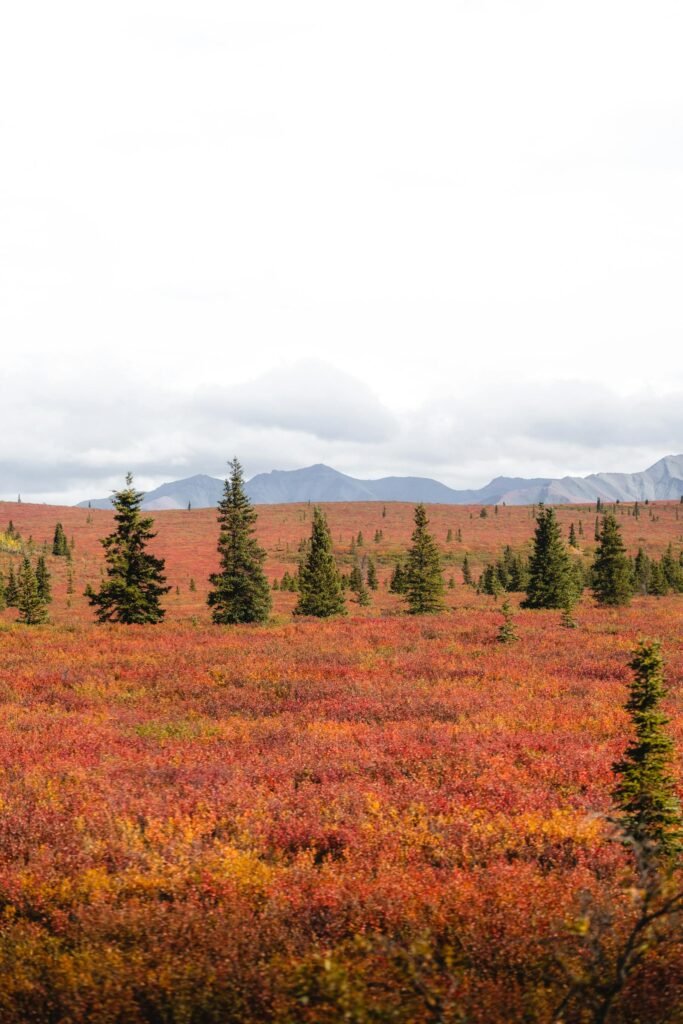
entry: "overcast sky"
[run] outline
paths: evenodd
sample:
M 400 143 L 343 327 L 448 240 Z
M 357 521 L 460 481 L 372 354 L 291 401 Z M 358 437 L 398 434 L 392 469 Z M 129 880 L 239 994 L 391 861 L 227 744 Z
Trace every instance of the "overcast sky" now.
M 454 486 L 479 485 L 498 474 L 543 475 L 641 469 L 665 454 L 683 452 L 683 6 L 680 1 L 354 0 L 334 4 L 318 0 L 119 0 L 115 3 L 25 0 L 2 6 L 0 42 L 0 497 L 70 501 L 105 493 L 131 468 L 142 487 L 201 471 L 221 476 L 227 459 L 238 453 L 248 474 L 323 461 L 360 477 L 398 473 L 432 475 Z

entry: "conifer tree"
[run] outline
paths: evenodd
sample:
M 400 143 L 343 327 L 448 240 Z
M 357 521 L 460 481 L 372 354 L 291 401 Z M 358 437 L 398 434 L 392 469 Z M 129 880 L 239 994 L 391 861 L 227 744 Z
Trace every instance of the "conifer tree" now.
M 501 607 L 501 611 L 503 615 L 503 621 L 500 626 L 497 635 L 497 641 L 504 644 L 509 644 L 515 642 L 518 638 L 514 626 L 514 621 L 512 609 L 508 601 L 504 601 Z
M 10 566 L 5 591 L 5 599 L 7 607 L 17 607 L 19 594 L 18 585 L 13 566 Z
M 334 559 L 332 541 L 326 518 L 322 510 L 316 506 L 313 510 L 313 518 L 310 542 L 299 567 L 298 583 L 299 599 L 294 613 L 300 615 L 309 615 L 323 617 L 346 613 L 342 581 Z
M 367 563 L 367 576 L 366 580 L 368 588 L 373 591 L 377 590 L 379 585 L 378 582 L 377 572 L 375 563 L 372 557 L 369 557 Z
M 357 559 L 352 568 L 349 579 L 349 589 L 355 594 L 357 601 L 360 606 L 368 606 L 370 603 L 370 597 L 364 579 L 362 566 Z
M 659 642 L 640 641 L 630 664 L 634 674 L 626 707 L 634 726 L 635 734 L 622 759 L 613 765 L 613 771 L 619 777 L 613 795 L 619 812 L 617 820 L 627 837 L 644 848 L 647 858 L 653 862 L 673 862 L 683 852 L 683 821 L 671 771 L 673 756 L 673 742 L 666 732 L 667 718 L 661 710 L 661 701 L 666 695 L 662 656 Z
M 401 594 L 405 593 L 405 572 L 403 564 L 399 561 L 395 565 L 390 578 L 389 589 L 390 593 Z
M 40 594 L 38 580 L 28 557 L 24 557 L 17 581 L 18 596 L 17 605 L 19 612 L 19 622 L 28 625 L 35 625 L 44 623 L 47 619 L 46 603 Z
M 620 527 L 614 514 L 608 513 L 604 517 L 599 542 L 592 569 L 592 589 L 598 603 L 607 606 L 624 606 L 630 602 L 633 585 L 631 567 L 621 536 Z
M 212 610 L 213 623 L 221 625 L 267 621 L 270 613 L 272 602 L 268 581 L 263 569 L 267 553 L 258 545 L 255 535 L 256 513 L 244 489 L 243 471 L 238 459 L 234 458 L 230 465 L 230 478 L 225 480 L 223 495 L 218 506 L 220 571 L 209 578 L 214 589 L 209 592 L 207 601 Z
M 570 525 L 569 538 L 569 545 L 574 548 L 578 548 L 578 543 L 577 536 L 575 528 L 573 521 Z
M 405 595 L 409 610 L 413 614 L 435 613 L 444 608 L 444 585 L 440 554 L 434 538 L 428 530 L 428 521 L 425 506 L 420 503 L 415 507 L 414 516 L 415 527 L 412 536 L 412 546 L 409 550 L 405 568 Z
M 152 532 L 153 518 L 142 516 L 140 508 L 145 495 L 133 488 L 133 476 L 128 473 L 125 488 L 113 494 L 116 527 L 112 534 L 102 540 L 107 564 L 106 577 L 97 593 L 89 584 L 85 592 L 96 613 L 99 623 L 114 622 L 129 624 L 157 623 L 163 619 L 165 612 L 160 603 L 161 597 L 169 591 L 164 575 L 165 561 L 147 552 L 147 545 L 157 535 Z
M 529 565 L 529 575 L 525 600 L 521 607 L 538 609 L 545 608 L 564 608 L 573 587 L 570 558 L 562 540 L 560 529 L 553 508 L 541 504 L 538 511 L 533 553 Z
M 463 584 L 467 586 L 473 586 L 473 579 L 468 556 L 466 552 L 463 560 L 462 567 L 462 574 Z
M 4 574 L 0 573 L 0 611 L 3 611 L 6 607 L 6 590 L 4 578 Z
M 51 580 L 49 571 L 46 562 L 45 557 L 42 555 L 38 557 L 35 572 L 39 596 L 41 601 L 45 604 L 49 603 L 52 599 L 51 590 Z
M 69 546 L 66 535 L 61 522 L 56 523 L 52 547 L 52 554 L 55 556 L 69 556 Z

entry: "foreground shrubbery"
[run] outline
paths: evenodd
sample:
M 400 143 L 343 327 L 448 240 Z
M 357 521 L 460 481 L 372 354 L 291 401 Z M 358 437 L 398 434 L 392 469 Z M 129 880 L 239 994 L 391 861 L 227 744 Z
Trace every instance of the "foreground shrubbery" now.
M 582 607 L 576 631 L 562 629 L 559 612 L 515 612 L 516 644 L 497 643 L 500 613 L 483 607 L 446 616 L 297 623 L 280 628 L 196 629 L 180 626 L 7 630 L 0 636 L 0 1021 L 119 1022 L 552 1021 L 570 992 L 561 1020 L 594 1020 L 582 986 L 608 975 L 641 907 L 632 855 L 609 836 L 613 765 L 626 749 L 630 725 L 623 711 L 632 648 L 639 632 L 662 636 L 668 659 L 671 730 L 681 750 L 680 600 L 672 597 L 614 612 Z M 672 1021 L 683 1002 L 683 944 L 668 932 L 662 944 L 646 953 L 611 1012 L 610 1021 Z

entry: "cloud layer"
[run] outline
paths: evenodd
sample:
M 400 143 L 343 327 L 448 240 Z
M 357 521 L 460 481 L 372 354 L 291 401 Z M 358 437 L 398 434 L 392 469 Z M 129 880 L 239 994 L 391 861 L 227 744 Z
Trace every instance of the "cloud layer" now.
M 72 379 L 57 381 L 35 370 L 1 390 L 0 427 L 4 441 L 0 462 L 1 498 L 12 499 L 20 492 L 26 499 L 73 501 L 106 493 L 130 468 L 144 487 L 202 472 L 221 476 L 229 458 L 238 453 L 249 475 L 275 468 L 294 468 L 320 461 L 363 478 L 389 474 L 430 475 L 458 487 L 480 485 L 496 475 L 557 476 L 598 471 L 642 469 L 663 455 L 683 451 L 683 393 L 618 395 L 604 386 L 561 380 L 536 386 L 496 387 L 468 395 L 455 395 L 401 413 L 388 409 L 365 383 L 318 360 L 282 364 L 245 385 L 187 389 L 150 387 L 147 381 L 81 376 L 76 389 Z

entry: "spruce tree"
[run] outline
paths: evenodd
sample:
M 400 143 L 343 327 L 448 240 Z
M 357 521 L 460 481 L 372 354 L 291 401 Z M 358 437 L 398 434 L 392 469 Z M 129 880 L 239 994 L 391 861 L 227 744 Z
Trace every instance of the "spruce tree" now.
M 49 603 L 52 599 L 50 574 L 46 562 L 45 557 L 42 555 L 38 557 L 35 572 L 39 598 L 45 604 Z
M 24 557 L 17 581 L 18 596 L 17 605 L 19 612 L 19 622 L 28 625 L 43 624 L 47 619 L 46 603 L 40 594 L 38 580 L 28 557 Z
M 405 593 L 405 572 L 403 564 L 399 561 L 395 565 L 390 578 L 389 589 L 390 593 L 401 594 Z
M 570 525 L 569 538 L 569 545 L 574 548 L 578 548 L 578 543 L 577 536 L 575 528 L 573 521 Z
M 545 608 L 555 609 L 564 608 L 573 587 L 570 558 L 564 545 L 554 509 L 541 504 L 538 511 L 533 553 L 529 565 L 529 577 L 526 592 L 527 596 L 521 607 L 538 609 Z
M 369 557 L 367 563 L 367 578 L 366 580 L 368 588 L 373 591 L 377 590 L 379 585 L 378 580 L 376 566 L 372 557 Z
M 322 510 L 316 506 L 313 510 L 313 518 L 310 542 L 299 567 L 298 581 L 299 599 L 293 614 L 323 617 L 346 613 L 342 581 L 334 559 L 332 541 L 326 518 Z
M 683 821 L 671 771 L 673 756 L 673 742 L 666 732 L 667 719 L 660 706 L 666 692 L 662 657 L 659 642 L 640 641 L 630 664 L 634 674 L 626 707 L 634 726 L 635 734 L 622 759 L 612 766 L 618 778 L 613 797 L 619 812 L 617 820 L 629 840 L 641 845 L 650 862 L 674 862 L 683 850 Z
M 52 547 L 52 554 L 55 556 L 68 556 L 69 552 L 69 547 L 66 535 L 61 522 L 56 523 Z
M 598 603 L 607 606 L 625 606 L 630 602 L 633 585 L 631 566 L 622 540 L 620 528 L 616 518 L 613 514 L 607 513 L 604 517 L 592 570 L 592 590 Z
M 230 464 L 230 477 L 225 481 L 223 495 L 218 506 L 220 571 L 209 578 L 214 589 L 209 592 L 207 601 L 212 610 L 213 623 L 221 625 L 267 621 L 270 614 L 272 602 L 268 581 L 263 569 L 267 553 L 258 545 L 255 535 L 256 513 L 245 491 L 242 467 L 236 457 Z
M 428 521 L 425 506 L 420 503 L 415 507 L 414 518 L 415 526 L 412 536 L 412 546 L 408 552 L 405 569 L 405 597 L 411 614 L 420 614 L 438 612 L 444 608 L 444 586 L 440 554 L 434 538 L 428 530 Z
M 5 599 L 7 607 L 17 607 L 19 595 L 18 585 L 13 566 L 10 566 L 5 591 Z
M 0 611 L 5 610 L 6 606 L 6 590 L 4 578 L 4 574 L 0 573 Z
M 463 560 L 462 567 L 462 574 L 463 584 L 467 586 L 473 586 L 473 579 L 468 556 L 466 552 Z
M 503 621 L 500 626 L 496 638 L 499 643 L 506 644 L 514 643 L 518 638 L 514 626 L 514 618 L 512 608 L 506 600 L 501 607 L 501 611 L 503 615 Z
M 117 622 L 127 624 L 159 623 L 166 613 L 160 603 L 161 599 L 171 588 L 165 584 L 165 561 L 147 552 L 147 545 L 157 535 L 152 532 L 153 519 L 142 515 L 140 510 L 145 495 L 133 488 L 133 476 L 129 473 L 126 478 L 126 486 L 112 497 L 116 527 L 112 534 L 102 540 L 107 564 L 106 577 L 97 593 L 89 584 L 85 592 L 95 610 L 98 623 Z

